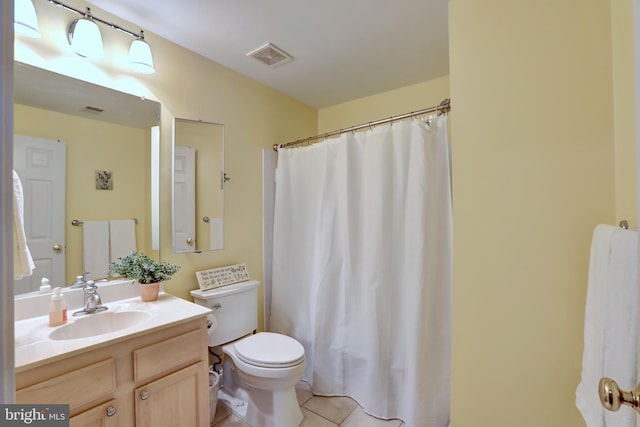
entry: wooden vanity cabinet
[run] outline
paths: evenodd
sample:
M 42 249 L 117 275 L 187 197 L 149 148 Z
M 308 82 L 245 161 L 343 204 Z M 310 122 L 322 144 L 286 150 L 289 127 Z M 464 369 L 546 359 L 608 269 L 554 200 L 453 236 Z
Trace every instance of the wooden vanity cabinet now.
M 16 369 L 16 402 L 39 404 L 70 404 L 70 426 L 120 426 L 124 427 L 139 426 L 171 426 L 200 427 L 209 425 L 208 362 L 206 318 L 202 317 L 191 321 L 95 348 L 55 361 L 24 370 Z

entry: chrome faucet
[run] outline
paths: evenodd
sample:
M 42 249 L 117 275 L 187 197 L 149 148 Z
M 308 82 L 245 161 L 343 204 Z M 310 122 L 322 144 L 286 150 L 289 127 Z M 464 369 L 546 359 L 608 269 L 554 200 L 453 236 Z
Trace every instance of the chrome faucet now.
M 80 311 L 72 313 L 74 316 L 79 315 L 86 314 L 90 314 L 103 311 L 109 308 L 103 305 L 102 304 L 101 298 L 97 291 L 97 286 L 93 280 L 89 280 L 84 287 L 84 309 Z
M 101 298 L 97 292 L 97 287 L 93 281 L 88 281 L 84 289 L 84 310 L 87 312 L 94 312 L 98 306 L 102 305 Z

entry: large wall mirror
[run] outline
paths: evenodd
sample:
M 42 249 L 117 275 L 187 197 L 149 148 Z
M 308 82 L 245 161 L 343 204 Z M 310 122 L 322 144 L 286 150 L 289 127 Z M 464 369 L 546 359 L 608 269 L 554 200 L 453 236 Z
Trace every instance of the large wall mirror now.
M 36 265 L 33 274 L 15 282 L 15 294 L 38 290 L 42 277 L 47 277 L 53 286 L 64 286 L 73 283 L 75 277 L 87 272 L 94 281 L 107 277 L 108 265 L 116 256 L 132 248 L 159 260 L 158 181 L 160 103 L 106 88 L 17 62 L 14 71 L 14 168 L 22 184 L 24 200 L 24 222 L 28 245 Z
M 223 124 L 180 118 L 175 118 L 173 125 L 174 148 L 173 187 L 173 252 L 198 252 L 224 249 L 223 189 L 225 179 L 224 172 L 224 128 Z

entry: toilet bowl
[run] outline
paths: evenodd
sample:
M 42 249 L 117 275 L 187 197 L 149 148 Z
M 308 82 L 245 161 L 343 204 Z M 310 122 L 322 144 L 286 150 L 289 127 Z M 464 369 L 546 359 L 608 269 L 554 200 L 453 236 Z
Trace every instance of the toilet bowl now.
M 219 391 L 218 398 L 222 401 L 239 417 L 254 427 L 295 427 L 299 425 L 303 417 L 296 397 L 295 386 L 303 377 L 306 365 L 303 346 L 294 339 L 281 334 L 262 332 L 221 347 L 225 355 L 223 365 L 223 388 Z

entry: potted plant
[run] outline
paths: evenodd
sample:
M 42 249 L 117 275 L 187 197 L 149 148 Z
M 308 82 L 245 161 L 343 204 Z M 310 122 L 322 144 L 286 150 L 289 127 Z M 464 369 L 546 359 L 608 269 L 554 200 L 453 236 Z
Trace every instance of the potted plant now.
M 143 301 L 153 301 L 157 299 L 159 290 L 160 282 L 168 280 L 178 271 L 180 267 L 166 262 L 158 262 L 141 253 L 135 251 L 125 257 L 118 258 L 118 261 L 110 263 L 110 275 L 117 275 L 131 279 L 140 284 L 141 290 L 141 297 Z

